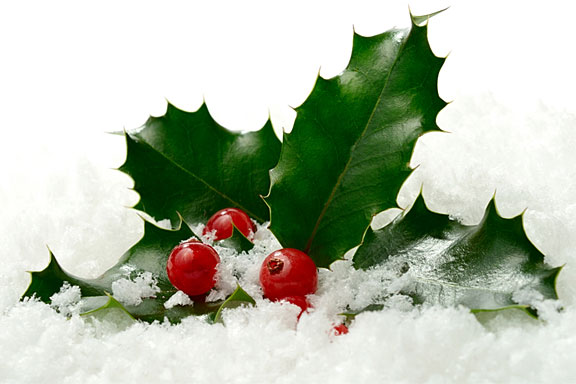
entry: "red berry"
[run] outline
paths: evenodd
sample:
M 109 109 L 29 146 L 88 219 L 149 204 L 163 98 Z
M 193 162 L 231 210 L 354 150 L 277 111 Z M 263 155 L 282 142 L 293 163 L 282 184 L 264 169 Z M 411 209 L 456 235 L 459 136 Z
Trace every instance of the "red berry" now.
M 271 253 L 264 261 L 261 267 L 259 276 L 264 295 L 271 300 L 280 300 L 292 296 L 305 296 L 313 293 L 317 290 L 318 275 L 315 263 L 307 254 L 295 249 L 286 248 Z
M 226 208 L 215 213 L 208 221 L 203 231 L 204 236 L 215 231 L 215 236 L 214 240 L 222 240 L 231 237 L 233 232 L 233 222 L 238 230 L 248 238 L 251 238 L 256 229 L 253 223 L 248 215 L 240 209 L 232 208 Z
M 332 331 L 335 336 L 343 335 L 348 333 L 349 331 L 348 327 L 344 324 L 343 323 L 338 325 L 337 325 L 332 328 Z
M 167 274 L 170 281 L 175 287 L 190 296 L 195 296 L 203 294 L 211 290 L 214 286 L 216 282 L 215 277 L 218 264 L 220 260 L 218 253 L 210 246 L 195 240 L 190 240 L 180 244 L 173 249 L 169 257 L 166 268 Z

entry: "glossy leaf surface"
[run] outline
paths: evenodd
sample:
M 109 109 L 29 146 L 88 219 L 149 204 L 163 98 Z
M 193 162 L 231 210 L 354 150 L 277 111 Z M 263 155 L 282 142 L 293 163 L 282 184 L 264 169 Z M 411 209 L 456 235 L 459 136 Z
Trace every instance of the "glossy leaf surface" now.
M 271 210 L 271 229 L 284 247 L 296 248 L 308 253 L 319 267 L 327 267 L 350 249 L 359 245 L 373 215 L 388 208 L 395 207 L 397 193 L 411 171 L 409 163 L 416 140 L 425 132 L 437 130 L 436 115 L 446 105 L 437 94 L 437 77 L 444 60 L 435 56 L 428 45 L 426 27 L 413 24 L 409 30 L 394 30 L 372 37 L 354 36 L 352 57 L 348 66 L 342 74 L 329 80 L 318 78 L 315 87 L 306 102 L 298 110 L 293 132 L 285 135 L 278 165 L 271 172 L 271 190 L 266 200 Z
M 202 105 L 198 111 L 191 113 L 182 111 L 169 104 L 166 114 L 161 117 L 152 117 L 139 129 L 126 133 L 127 149 L 127 159 L 120 169 L 134 179 L 134 189 L 140 194 L 140 200 L 135 208 L 149 214 L 158 220 L 168 218 L 174 223 L 178 221 L 178 212 L 191 224 L 203 222 L 218 210 L 229 207 L 240 208 L 258 222 L 268 221 L 268 209 L 260 198 L 269 191 L 269 171 L 277 162 L 280 150 L 280 144 L 269 121 L 260 131 L 248 133 L 236 133 L 228 131 L 213 120 L 206 106 Z
M 407 283 L 402 292 L 411 296 L 416 303 L 424 303 L 446 305 L 463 305 L 476 311 L 521 308 L 534 315 L 530 306 L 514 301 L 514 294 L 521 290 L 533 291 L 546 299 L 557 299 L 554 283 L 561 268 L 552 268 L 544 263 L 544 255 L 526 238 L 521 215 L 508 220 L 498 216 L 493 200 L 488 207 L 484 217 L 478 225 L 466 226 L 452 220 L 448 216 L 429 211 L 420 196 L 411 209 L 400 216 L 387 226 L 377 231 L 369 229 L 362 244 L 354 255 L 354 267 L 365 269 L 389 261 L 401 262 L 405 264 Z

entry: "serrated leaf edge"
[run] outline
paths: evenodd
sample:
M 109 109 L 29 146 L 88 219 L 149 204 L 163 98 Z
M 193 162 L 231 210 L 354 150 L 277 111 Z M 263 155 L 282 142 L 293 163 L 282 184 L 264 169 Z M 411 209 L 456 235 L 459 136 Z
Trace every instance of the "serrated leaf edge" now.
M 491 219 L 494 219 L 511 222 L 520 222 L 525 239 L 543 256 L 543 263 L 545 263 L 545 255 L 530 239 L 527 235 L 524 224 L 524 216 L 529 208 L 525 208 L 521 213 L 512 217 L 508 218 L 502 216 L 499 211 L 496 202 L 496 190 L 487 204 L 482 218 L 477 224 L 467 225 L 462 225 L 468 227 L 475 227 L 480 226 Z M 498 308 L 486 309 L 470 308 L 471 313 L 494 312 L 510 309 L 518 309 L 523 311 L 533 318 L 538 319 L 537 310 L 529 305 L 517 304 Z M 414 207 L 417 204 L 423 204 L 425 209 L 432 214 L 448 217 L 449 214 L 436 211 L 430 209 L 423 194 L 423 184 L 418 195 L 411 205 L 404 209 L 402 213 L 395 218 L 389 225 L 395 221 L 405 217 Z M 552 267 L 548 270 L 549 274 L 545 279 L 553 278 L 553 287 L 554 299 L 558 300 L 557 288 L 557 280 L 560 273 L 565 265 L 556 267 Z M 363 236 L 363 242 L 366 235 L 369 231 L 373 231 L 369 225 Z M 450 285 L 468 289 L 468 287 L 463 287 L 456 284 L 448 284 Z
M 428 20 L 432 17 L 443 12 L 449 8 L 449 6 L 439 11 L 427 15 L 419 16 L 414 16 L 410 11 L 410 16 L 412 24 L 409 32 L 394 62 L 389 71 L 389 74 L 394 69 L 401 52 L 405 49 L 406 44 L 414 30 L 423 29 L 427 32 L 428 28 L 427 22 L 419 26 L 421 17 Z M 333 189 L 316 222 L 313 231 L 306 244 L 304 252 L 308 252 L 309 249 L 320 224 L 321 218 L 325 213 L 336 190 L 350 163 L 351 158 L 349 158 Z M 271 194 L 274 182 L 272 177 L 275 167 L 269 170 L 270 178 L 270 187 L 267 195 L 260 196 L 268 208 L 269 212 L 269 223 L 268 228 L 271 228 L 273 220 L 271 207 L 267 200 Z M 418 135 L 412 146 L 410 158 L 412 158 L 414 153 L 416 142 L 424 135 L 431 132 L 435 132 L 450 133 L 439 128 L 436 122 L 434 124 L 436 128 L 426 130 Z M 341 75 L 339 74 L 327 79 L 320 76 L 319 70 L 316 79 L 310 93 L 311 95 L 319 81 L 328 81 Z M 435 58 L 442 60 L 439 70 L 440 70 L 447 57 L 440 57 L 435 55 L 430 46 L 428 38 L 426 38 L 428 49 Z M 370 38 L 358 34 L 353 28 L 353 35 L 352 56 L 354 53 L 355 40 L 359 38 Z M 412 168 L 407 162 L 406 167 L 409 173 L 402 185 L 404 185 L 408 179 L 418 167 Z M 362 133 L 352 147 L 355 147 L 360 140 L 364 135 L 369 124 L 367 123 Z M 365 233 L 370 229 L 370 222 L 360 240 L 356 246 L 360 246 L 363 242 Z M 290 134 L 283 130 L 283 143 L 289 140 Z M 444 103 L 438 112 L 445 108 L 449 103 L 445 101 L 437 94 L 438 99 Z M 390 77 L 389 75 L 382 90 L 386 89 Z M 293 109 L 297 112 L 304 104 L 305 102 L 298 107 Z M 343 254 L 342 256 L 332 261 L 344 260 Z M 371 120 L 375 110 L 374 108 L 368 120 Z M 279 161 L 282 156 L 283 147 L 282 146 Z M 380 212 L 377 212 L 371 216 L 373 217 Z M 436 84 L 436 91 L 438 94 L 438 87 Z M 351 64 L 347 63 L 346 69 Z M 383 91 L 382 91 L 378 99 L 379 100 Z M 326 268 L 330 270 L 330 265 Z
M 154 116 L 150 115 L 146 122 L 136 129 L 130 130 L 123 129 L 123 134 L 126 141 L 126 148 L 129 148 L 129 141 L 142 145 L 146 145 L 151 150 L 159 155 L 175 167 L 196 180 L 197 180 L 229 202 L 233 206 L 243 210 L 251 217 L 261 222 L 267 221 L 232 198 L 215 188 L 200 177 L 186 169 L 164 154 L 158 151 L 145 140 L 134 136 L 145 128 L 149 124 L 154 121 L 164 118 L 174 111 L 186 114 L 195 114 L 200 112 L 204 109 L 218 128 L 232 135 L 239 137 L 248 134 L 253 134 L 269 129 L 276 138 L 270 115 L 262 127 L 258 131 L 240 132 L 232 131 L 226 128 L 215 120 L 211 113 L 204 98 L 202 103 L 197 110 L 191 112 L 180 109 L 168 101 L 166 112 L 160 116 Z M 128 160 L 128 154 L 123 164 L 114 169 L 123 173 L 131 178 L 135 182 L 134 178 L 124 169 Z M 141 201 L 142 197 L 135 188 L 129 188 L 138 194 L 138 200 L 133 207 L 137 206 Z

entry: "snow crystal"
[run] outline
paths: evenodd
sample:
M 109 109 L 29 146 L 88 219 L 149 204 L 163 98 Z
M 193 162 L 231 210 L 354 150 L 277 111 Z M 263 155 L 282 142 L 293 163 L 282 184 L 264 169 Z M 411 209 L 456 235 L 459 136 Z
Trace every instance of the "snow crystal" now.
M 142 272 L 132 279 L 126 278 L 122 278 L 117 280 L 112 283 L 112 290 L 114 298 L 126 305 L 138 305 L 142 302 L 142 298 L 146 298 L 155 297 L 156 293 L 161 292 L 157 285 L 157 278 L 150 272 Z
M 208 244 L 213 244 L 216 238 L 216 230 L 209 231 L 205 233 L 204 234 L 203 230 L 205 226 L 201 224 L 195 227 L 199 229 L 199 231 L 194 233 L 199 233 L 203 234 L 201 236 L 202 242 L 204 242 Z
M 515 291 L 511 299 L 519 304 L 524 305 L 533 305 L 543 300 L 544 296 L 538 291 L 532 288 L 526 288 Z
M 173 295 L 163 304 L 166 309 L 170 309 L 176 306 L 189 306 L 193 305 L 193 302 L 188 295 L 181 291 L 178 291 Z
M 76 286 L 72 286 L 67 282 L 65 282 L 58 292 L 50 297 L 51 305 L 53 307 L 61 313 L 66 316 L 72 315 L 73 313 L 77 313 L 79 309 L 79 303 L 81 299 L 81 292 L 80 287 Z
M 231 294 L 236 289 L 236 279 L 233 274 L 233 268 L 230 262 L 222 262 L 222 257 L 225 253 L 221 247 L 216 247 L 215 249 L 221 257 L 221 262 L 217 266 L 217 271 L 215 277 L 216 281 L 216 285 L 209 293 L 206 298 L 206 302 L 213 302 L 223 300 Z M 223 248 L 227 251 L 229 249 Z

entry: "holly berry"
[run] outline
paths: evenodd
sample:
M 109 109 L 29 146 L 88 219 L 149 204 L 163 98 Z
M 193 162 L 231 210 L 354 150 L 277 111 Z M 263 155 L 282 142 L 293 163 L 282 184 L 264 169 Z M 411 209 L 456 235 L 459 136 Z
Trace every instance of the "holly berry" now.
M 271 300 L 281 300 L 291 296 L 305 296 L 313 293 L 317 290 L 318 275 L 315 263 L 308 255 L 298 250 L 289 248 L 285 248 L 274 252 L 267 256 L 262 265 L 259 276 L 264 295 Z
M 344 324 L 342 323 L 338 325 L 337 325 L 332 328 L 332 333 L 336 336 L 347 334 L 349 331 L 348 327 Z
M 242 210 L 234 208 L 226 208 L 215 213 L 208 221 L 203 231 L 204 236 L 213 232 L 215 237 L 214 240 L 219 240 L 226 239 L 232 236 L 233 232 L 233 224 L 245 236 L 250 239 L 256 230 L 255 226 L 248 215 Z
M 173 249 L 168 259 L 166 267 L 167 274 L 170 281 L 175 287 L 190 296 L 195 296 L 203 294 L 211 290 L 215 285 L 216 281 L 215 277 L 220 259 L 218 253 L 210 246 L 193 239 L 180 244 Z

